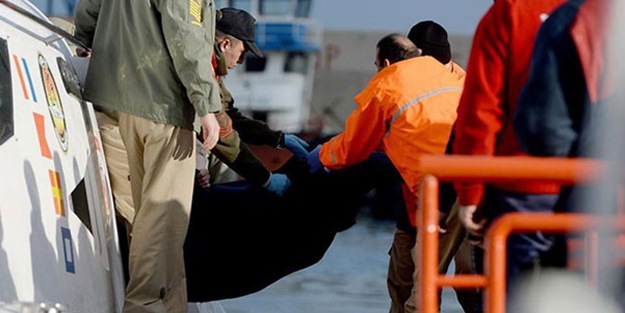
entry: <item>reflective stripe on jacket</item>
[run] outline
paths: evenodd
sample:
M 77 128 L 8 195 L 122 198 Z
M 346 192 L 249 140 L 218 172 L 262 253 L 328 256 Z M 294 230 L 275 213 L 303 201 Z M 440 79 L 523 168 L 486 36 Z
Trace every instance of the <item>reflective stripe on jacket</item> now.
M 344 132 L 334 137 L 323 145 L 320 151 L 320 159 L 323 165 L 330 169 L 341 169 L 364 160 L 379 147 L 386 153 L 413 193 L 416 193 L 421 176 L 417 169 L 419 154 L 444 154 L 451 130 L 457 116 L 456 112 L 465 78 L 452 72 L 432 57 L 418 57 L 396 63 L 382 70 L 373 77 L 369 84 L 355 99 L 358 106 L 347 119 Z

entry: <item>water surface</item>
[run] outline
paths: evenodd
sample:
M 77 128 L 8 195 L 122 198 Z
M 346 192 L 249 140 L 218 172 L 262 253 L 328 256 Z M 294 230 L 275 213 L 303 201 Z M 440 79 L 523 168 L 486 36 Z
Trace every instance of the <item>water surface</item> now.
M 227 313 L 387 313 L 390 303 L 386 286 L 386 275 L 389 258 L 388 253 L 395 228 L 394 222 L 374 220 L 365 216 L 360 216 L 356 225 L 345 231 L 338 234 L 332 245 L 320 262 L 313 266 L 290 275 L 257 293 L 240 298 L 218 301 Z M 458 313 L 462 312 L 452 291 L 444 289 L 442 313 Z

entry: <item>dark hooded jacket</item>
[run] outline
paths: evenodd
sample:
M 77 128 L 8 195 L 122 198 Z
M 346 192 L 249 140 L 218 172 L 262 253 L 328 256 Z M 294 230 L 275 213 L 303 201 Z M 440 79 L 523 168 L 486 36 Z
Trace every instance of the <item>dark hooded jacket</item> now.
M 269 128 L 267 124 L 261 121 L 249 118 L 240 113 L 234 106 L 234 100 L 231 94 L 226 88 L 223 78 L 227 75 L 228 71 L 223 55 L 216 44 L 215 44 L 213 65 L 219 83 L 222 107 L 222 111 L 216 115 L 216 117 L 221 127 L 220 132 L 220 138 L 216 147 L 211 150 L 219 160 L 223 162 L 243 178 L 251 182 L 259 184 L 265 184 L 269 179 L 271 173 L 263 164 L 260 160 L 250 149 L 246 144 L 263 145 L 267 145 L 273 147 L 278 147 L 283 138 L 283 133 L 279 131 L 275 131 Z

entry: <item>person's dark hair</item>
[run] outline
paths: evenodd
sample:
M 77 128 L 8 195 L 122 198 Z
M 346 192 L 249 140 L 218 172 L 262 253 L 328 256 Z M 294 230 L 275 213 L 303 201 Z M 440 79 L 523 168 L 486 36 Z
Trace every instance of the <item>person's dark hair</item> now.
M 420 52 L 416 45 L 406 37 L 397 33 L 394 33 L 387 35 L 378 41 L 377 45 L 378 51 L 378 63 L 386 59 L 392 64 L 400 61 L 419 56 Z
M 215 29 L 215 41 L 218 42 L 218 41 L 223 39 L 228 38 L 231 40 L 237 41 L 241 41 L 235 37 L 228 34 L 218 29 Z

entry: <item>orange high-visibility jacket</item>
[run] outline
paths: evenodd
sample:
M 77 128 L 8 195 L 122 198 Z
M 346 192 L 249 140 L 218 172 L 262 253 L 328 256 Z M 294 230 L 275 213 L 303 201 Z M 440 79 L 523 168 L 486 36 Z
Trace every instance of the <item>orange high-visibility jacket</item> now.
M 320 152 L 320 162 L 329 169 L 341 169 L 365 160 L 371 153 L 380 148 L 384 151 L 397 169 L 412 192 L 416 195 L 422 174 L 417 169 L 419 154 L 444 154 L 451 131 L 457 115 L 456 111 L 464 82 L 464 76 L 452 72 L 431 56 L 414 58 L 395 63 L 376 74 L 362 92 L 354 98 L 358 106 L 347 119 L 344 132 L 334 137 L 322 146 Z

